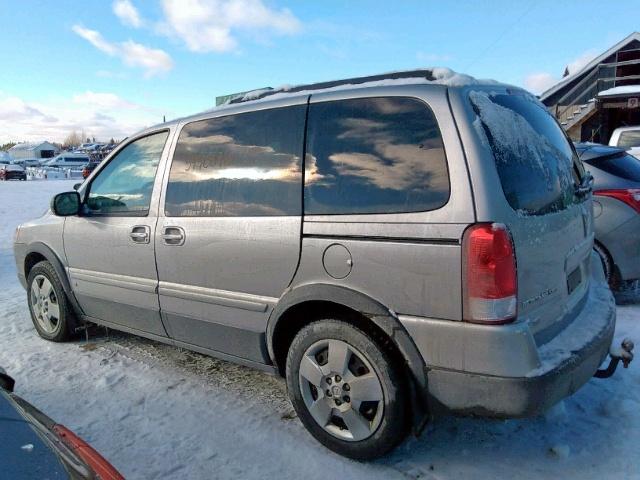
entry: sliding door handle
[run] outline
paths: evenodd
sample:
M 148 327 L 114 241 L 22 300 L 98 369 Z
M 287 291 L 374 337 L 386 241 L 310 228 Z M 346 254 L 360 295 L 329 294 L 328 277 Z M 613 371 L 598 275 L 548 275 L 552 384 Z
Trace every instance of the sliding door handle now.
M 139 225 L 132 227 L 131 231 L 129 235 L 131 240 L 135 243 L 142 244 L 150 244 L 150 226 Z
M 163 228 L 162 236 L 162 240 L 165 245 L 172 246 L 179 246 L 184 244 L 185 240 L 185 231 L 180 227 L 171 226 Z

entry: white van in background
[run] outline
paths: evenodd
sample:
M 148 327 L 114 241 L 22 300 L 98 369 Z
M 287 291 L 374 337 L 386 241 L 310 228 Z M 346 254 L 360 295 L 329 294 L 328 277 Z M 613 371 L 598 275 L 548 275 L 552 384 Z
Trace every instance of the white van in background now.
M 42 166 L 51 167 L 69 168 L 74 167 L 82 167 L 89 163 L 89 157 L 83 154 L 63 153 L 53 158 L 42 162 Z
M 627 150 L 632 155 L 640 159 L 640 125 L 634 126 L 622 127 L 615 129 L 609 141 L 609 145 L 621 148 Z

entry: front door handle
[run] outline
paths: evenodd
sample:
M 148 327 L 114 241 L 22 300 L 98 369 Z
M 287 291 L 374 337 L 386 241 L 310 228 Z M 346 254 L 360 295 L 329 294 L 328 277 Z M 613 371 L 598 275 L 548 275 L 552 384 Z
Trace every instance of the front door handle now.
M 172 246 L 179 246 L 184 244 L 185 240 L 185 233 L 183 228 L 174 226 L 163 227 L 162 240 L 165 245 Z
M 150 226 L 138 225 L 133 227 L 129 235 L 131 239 L 134 243 L 143 244 L 150 244 Z

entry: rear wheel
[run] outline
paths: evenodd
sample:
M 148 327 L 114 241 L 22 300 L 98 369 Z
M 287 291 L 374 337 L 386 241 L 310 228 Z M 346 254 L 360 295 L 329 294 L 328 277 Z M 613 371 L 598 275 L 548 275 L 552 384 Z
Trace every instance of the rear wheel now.
M 46 261 L 41 261 L 32 268 L 28 277 L 28 302 L 32 320 L 37 331 L 41 337 L 51 341 L 60 342 L 65 341 L 71 338 L 75 316 L 56 272 L 52 265 Z
M 326 447 L 342 455 L 359 460 L 376 458 L 388 452 L 404 438 L 408 429 L 409 411 L 407 390 L 403 375 L 390 353 L 383 350 L 368 334 L 348 323 L 337 320 L 321 320 L 306 326 L 295 337 L 289 350 L 287 361 L 287 383 L 290 399 L 301 421 L 314 437 Z

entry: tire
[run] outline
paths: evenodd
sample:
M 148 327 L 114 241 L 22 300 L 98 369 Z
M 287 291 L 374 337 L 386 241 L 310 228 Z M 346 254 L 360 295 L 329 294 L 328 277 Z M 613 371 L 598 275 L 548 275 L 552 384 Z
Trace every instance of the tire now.
M 67 341 L 73 337 L 73 329 L 76 319 L 75 314 L 68 300 L 56 271 L 48 261 L 41 261 L 32 268 L 28 276 L 27 283 L 28 287 L 27 296 L 29 309 L 33 323 L 39 335 L 46 340 L 57 342 Z
M 339 320 L 328 319 L 314 322 L 303 328 L 295 337 L 289 349 L 286 366 L 287 387 L 291 402 L 304 426 L 324 446 L 341 455 L 357 460 L 370 460 L 384 455 L 400 443 L 405 437 L 409 429 L 410 407 L 406 378 L 399 364 L 365 332 L 346 322 Z
M 601 262 L 603 266 L 604 274 L 606 280 L 611 290 L 617 290 L 620 286 L 620 280 L 616 271 L 613 261 L 608 253 L 603 246 L 598 243 L 594 243 L 594 249 L 600 258 Z

